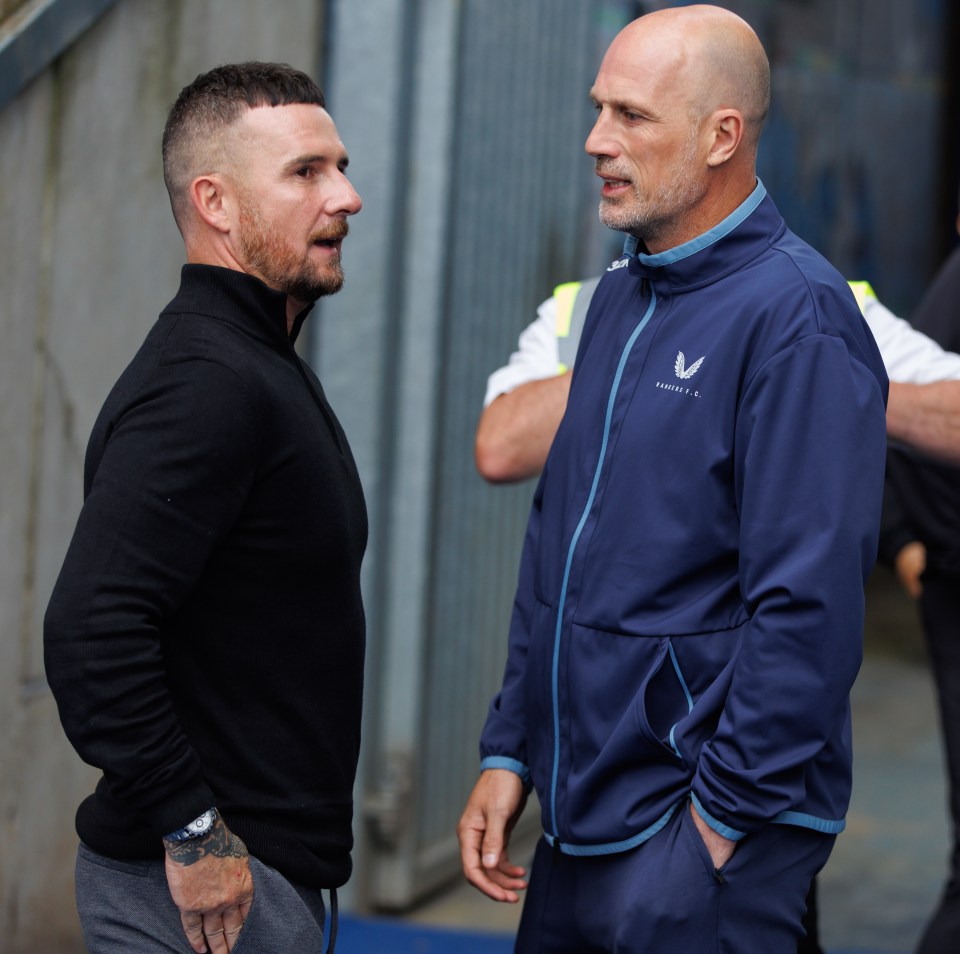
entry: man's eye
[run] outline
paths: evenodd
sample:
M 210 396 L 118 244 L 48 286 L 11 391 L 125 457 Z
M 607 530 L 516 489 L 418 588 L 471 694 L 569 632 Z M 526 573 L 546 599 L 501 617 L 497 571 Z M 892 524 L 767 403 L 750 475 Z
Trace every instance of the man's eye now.
M 312 167 L 308 166 L 305 166 L 297 169 L 296 174 L 299 177 L 303 178 L 307 178 L 311 176 L 313 171 Z

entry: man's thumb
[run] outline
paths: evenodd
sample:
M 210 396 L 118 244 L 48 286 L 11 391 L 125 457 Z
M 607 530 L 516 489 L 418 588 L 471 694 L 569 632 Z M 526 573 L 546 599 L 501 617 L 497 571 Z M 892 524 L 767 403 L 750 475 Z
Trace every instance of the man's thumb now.
M 485 868 L 495 868 L 499 862 L 502 846 L 499 840 L 491 837 L 485 837 L 482 846 L 482 863 Z

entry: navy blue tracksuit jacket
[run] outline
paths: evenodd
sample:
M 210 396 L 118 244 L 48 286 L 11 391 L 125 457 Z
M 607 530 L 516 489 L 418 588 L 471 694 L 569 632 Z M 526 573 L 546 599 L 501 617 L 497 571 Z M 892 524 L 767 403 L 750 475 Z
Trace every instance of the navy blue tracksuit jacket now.
M 687 797 L 715 830 L 735 840 L 774 821 L 832 833 L 842 830 L 851 788 L 850 690 L 862 658 L 863 584 L 875 558 L 884 470 L 886 376 L 878 350 L 844 279 L 817 253 L 790 232 L 761 183 L 726 221 L 689 243 L 656 255 L 638 254 L 634 239 L 607 271 L 594 294 L 575 366 L 569 404 L 537 489 L 526 535 L 502 688 L 492 703 L 481 741 L 482 766 L 513 769 L 536 787 L 547 838 L 574 856 L 627 851 L 653 835 Z

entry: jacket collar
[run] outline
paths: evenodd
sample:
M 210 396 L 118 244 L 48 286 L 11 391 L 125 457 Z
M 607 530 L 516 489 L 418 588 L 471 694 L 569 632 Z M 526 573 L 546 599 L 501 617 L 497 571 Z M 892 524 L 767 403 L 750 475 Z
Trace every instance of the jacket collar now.
M 652 255 L 644 252 L 640 240 L 628 235 L 624 245 L 624 254 L 630 258 L 629 272 L 635 276 L 665 281 L 675 289 L 701 284 L 721 276 L 757 254 L 759 241 L 765 246 L 777 238 L 785 228 L 784 222 L 759 178 L 755 189 L 737 209 L 708 231 L 680 245 Z
M 286 294 L 269 288 L 259 279 L 248 274 L 223 267 L 199 264 L 184 264 L 181 270 L 181 284 L 176 296 L 164 310 L 164 314 L 184 312 L 204 315 L 235 325 L 254 337 L 275 346 L 294 343 L 302 325 L 312 308 L 312 304 L 296 316 L 291 333 L 287 333 Z

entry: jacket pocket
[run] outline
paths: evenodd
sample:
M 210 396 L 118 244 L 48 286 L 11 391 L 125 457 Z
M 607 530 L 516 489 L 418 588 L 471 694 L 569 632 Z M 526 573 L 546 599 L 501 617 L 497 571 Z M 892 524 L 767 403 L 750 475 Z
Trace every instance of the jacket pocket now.
M 669 639 L 660 639 L 657 663 L 644 681 L 636 697 L 635 714 L 636 724 L 641 735 L 654 742 L 678 759 L 683 760 L 683 756 L 675 741 L 674 730 L 678 722 L 692 711 L 694 703 L 674 649 Z
M 733 629 L 694 634 L 671 636 L 668 640 L 668 657 L 642 697 L 643 712 L 638 715 L 638 721 L 648 723 L 650 733 L 661 739 L 688 765 L 695 767 L 704 743 L 714 735 L 725 704 L 738 658 L 742 627 Z M 682 705 L 678 700 L 678 693 L 683 696 Z

